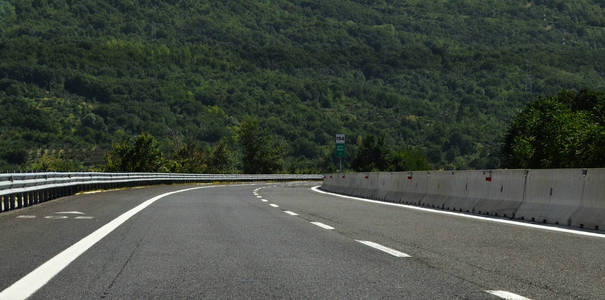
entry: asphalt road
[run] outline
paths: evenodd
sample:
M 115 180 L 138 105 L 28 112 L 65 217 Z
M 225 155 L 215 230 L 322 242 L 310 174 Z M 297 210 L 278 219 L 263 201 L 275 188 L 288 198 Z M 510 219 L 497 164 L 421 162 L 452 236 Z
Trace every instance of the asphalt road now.
M 314 192 L 310 188 L 318 183 L 253 184 L 206 187 L 173 194 L 147 202 L 157 195 L 199 186 L 183 185 L 147 187 L 65 197 L 39 205 L 0 214 L 0 298 L 12 295 L 8 293 L 15 282 L 24 283 L 25 290 L 32 289 L 32 299 L 248 298 L 321 298 L 332 299 L 373 298 L 440 299 L 498 299 L 517 295 L 533 299 L 605 299 L 605 238 L 585 236 L 414 210 L 359 201 Z M 78 254 L 65 250 L 90 241 L 90 237 L 112 224 L 116 226 Z M 44 281 L 44 267 L 57 273 Z M 125 219 L 123 213 L 136 210 Z

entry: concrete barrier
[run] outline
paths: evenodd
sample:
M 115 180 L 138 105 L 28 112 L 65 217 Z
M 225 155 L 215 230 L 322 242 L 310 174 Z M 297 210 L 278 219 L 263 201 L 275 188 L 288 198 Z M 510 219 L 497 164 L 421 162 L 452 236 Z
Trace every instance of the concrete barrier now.
M 605 169 L 550 169 L 548 170 L 497 170 L 451 171 L 385 172 L 336 174 L 327 174 L 321 189 L 332 192 L 391 202 L 417 205 L 426 207 L 531 221 L 541 223 L 556 224 L 601 230 L 605 230 Z
M 525 187 L 525 199 L 516 213 L 516 217 L 537 222 L 566 225 L 571 225 L 571 216 L 580 207 L 584 185 L 585 175 L 585 170 L 575 169 L 556 169 L 552 170 L 529 170 Z
M 583 195 L 579 209 L 574 212 L 571 216 L 571 225 L 577 227 L 594 229 L 599 230 L 605 230 L 605 203 L 604 199 L 605 195 L 605 169 L 586 169 L 586 175 L 584 184 Z
M 516 217 L 516 213 L 522 202 L 524 197 L 524 188 L 526 181 L 528 171 L 524 170 L 493 170 L 489 171 L 472 172 L 468 184 L 469 198 L 476 200 L 473 208 L 469 212 L 514 218 Z

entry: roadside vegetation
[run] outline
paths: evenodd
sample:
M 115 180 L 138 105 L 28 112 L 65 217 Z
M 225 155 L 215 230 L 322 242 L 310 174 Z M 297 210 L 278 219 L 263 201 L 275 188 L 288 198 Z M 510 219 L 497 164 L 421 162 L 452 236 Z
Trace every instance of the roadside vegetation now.
M 557 94 L 561 89 L 580 91 L 585 87 L 605 91 L 605 7 L 595 0 L 511 1 L 362 1 L 352 0 L 198 1 L 0 0 L 0 170 L 49 170 L 156 169 L 176 171 L 245 172 L 265 159 L 272 161 L 264 171 L 303 172 L 335 171 L 339 162 L 334 153 L 334 134 L 344 133 L 348 139 L 345 169 L 388 169 L 427 168 L 444 169 L 492 168 L 531 165 L 534 157 L 546 161 L 538 166 L 561 166 L 594 160 L 582 157 L 579 162 L 569 155 L 583 137 L 570 141 L 565 154 L 543 154 L 527 134 L 510 143 L 511 150 L 502 156 L 503 142 L 509 123 L 528 102 Z M 156 150 L 148 153 L 160 161 L 146 164 L 121 160 L 120 155 L 136 157 L 142 154 L 132 149 L 143 131 L 154 137 Z M 261 132 L 264 139 L 258 156 L 252 155 L 240 140 L 240 135 L 251 130 Z M 371 136 L 385 144 L 384 159 L 363 159 Z M 589 129 L 590 117 L 571 108 L 576 125 Z M 250 115 L 256 119 L 251 123 L 245 121 Z M 526 154 L 533 159 L 522 162 Z M 597 148 L 581 153 L 594 153 Z
M 544 97 L 527 105 L 514 119 L 505 137 L 503 149 L 503 166 L 509 168 L 586 168 L 605 167 L 605 92 L 600 92 L 585 90 L 579 92 L 564 90 L 551 97 Z

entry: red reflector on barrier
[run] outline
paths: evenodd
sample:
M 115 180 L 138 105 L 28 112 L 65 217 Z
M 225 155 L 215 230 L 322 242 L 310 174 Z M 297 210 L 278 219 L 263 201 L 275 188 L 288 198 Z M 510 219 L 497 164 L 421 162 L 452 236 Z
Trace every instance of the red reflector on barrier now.
M 492 181 L 492 177 L 486 177 L 486 179 L 484 179 L 488 182 L 491 182 Z
M 412 180 L 413 177 L 411 176 L 406 177 L 409 179 L 407 180 Z
M 365 179 L 368 179 L 369 177 L 370 176 L 365 176 Z

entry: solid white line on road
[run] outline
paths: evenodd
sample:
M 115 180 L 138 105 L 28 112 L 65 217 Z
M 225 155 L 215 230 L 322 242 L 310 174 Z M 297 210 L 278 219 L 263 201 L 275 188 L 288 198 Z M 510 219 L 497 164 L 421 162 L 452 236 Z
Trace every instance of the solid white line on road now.
M 95 218 L 91 216 L 78 216 L 73 219 L 82 219 L 89 220 Z
M 124 213 L 58 254 L 4 290 L 0 294 L 0 299 L 25 299 L 29 297 L 42 287 L 77 258 L 90 248 L 133 216 L 158 200 L 164 197 L 178 193 L 194 190 L 212 187 L 220 187 L 218 186 L 204 186 L 179 190 L 162 194 L 149 199 Z
M 269 201 L 265 199 L 261 199 L 262 202 L 267 202 Z
M 370 241 L 356 240 L 358 242 L 387 253 L 392 255 L 396 257 L 411 257 L 411 256 L 405 253 L 399 251 Z
M 37 217 L 34 215 L 20 215 L 15 218 L 20 219 L 32 219 Z
M 605 238 L 605 234 L 596 233 L 576 230 L 550 226 L 527 223 L 518 221 L 494 218 L 479 216 L 455 212 L 445 211 L 409 205 L 394 203 L 380 201 L 357 197 L 349 196 L 323 191 L 318 188 L 321 186 L 316 186 L 311 188 L 314 192 L 338 197 L 388 206 L 393 206 L 431 213 L 447 215 L 472 219 L 506 224 L 543 230 L 550 231 L 568 233 L 578 235 L 601 238 Z
M 279 207 L 278 205 L 274 204 L 271 204 L 269 205 L 276 208 Z
M 324 224 L 320 222 L 309 222 L 312 224 L 327 230 L 331 230 L 335 229 L 334 227 Z
M 285 211 L 283 212 L 292 216 L 298 216 L 298 214 L 294 212 L 290 211 Z
M 512 300 L 530 300 L 530 299 L 513 293 L 505 291 L 495 290 L 486 290 L 487 293 L 491 294 L 503 299 Z

